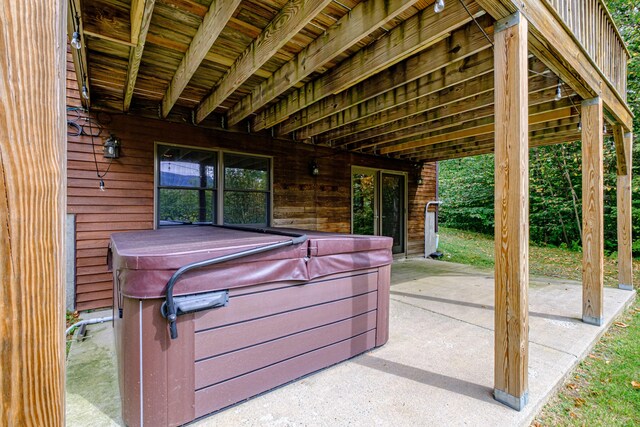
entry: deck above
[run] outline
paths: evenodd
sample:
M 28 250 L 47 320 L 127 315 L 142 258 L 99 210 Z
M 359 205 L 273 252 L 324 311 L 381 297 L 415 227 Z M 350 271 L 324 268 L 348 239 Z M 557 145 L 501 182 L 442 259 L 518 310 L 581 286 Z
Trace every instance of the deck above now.
M 632 115 L 626 104 L 626 77 L 629 54 L 602 0 L 447 0 L 443 11 L 435 12 L 433 0 L 290 0 L 257 1 L 253 0 L 98 0 L 90 2 L 70 1 L 70 5 L 69 36 L 78 31 L 80 50 L 73 49 L 79 92 L 86 94 L 83 103 L 95 110 L 118 111 L 246 133 L 255 133 L 339 149 L 423 162 L 480 154 L 493 151 L 493 37 L 495 20 L 519 10 L 530 22 L 529 105 L 531 146 L 579 140 L 580 100 L 602 95 L 609 122 L 629 128 Z

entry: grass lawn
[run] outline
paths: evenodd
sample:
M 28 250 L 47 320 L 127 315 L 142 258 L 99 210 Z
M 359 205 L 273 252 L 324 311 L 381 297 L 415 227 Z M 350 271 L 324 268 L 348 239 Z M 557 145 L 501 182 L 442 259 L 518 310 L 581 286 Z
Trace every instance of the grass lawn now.
M 537 416 L 532 426 L 640 426 L 640 301 L 636 302 L 620 317 L 601 339 L 588 356 L 568 377 L 557 393 Z M 492 268 L 494 264 L 494 245 L 492 237 L 453 229 L 440 228 L 440 250 L 444 255 L 444 260 L 483 267 Z M 557 248 L 530 246 L 530 273 L 534 276 L 547 276 L 581 281 L 581 253 Z M 617 260 L 605 257 L 605 286 L 617 286 Z M 640 260 L 634 260 L 634 284 L 640 284 Z
M 494 268 L 494 244 L 493 237 L 481 234 L 440 227 L 439 232 L 440 238 L 439 249 L 444 255 L 443 260 L 482 267 Z M 545 247 L 530 245 L 529 266 L 530 274 L 534 276 L 544 276 L 581 281 L 582 253 L 553 247 Z M 618 283 L 617 275 L 618 269 L 616 259 L 605 257 L 604 264 L 605 272 L 604 285 L 617 287 Z M 640 283 L 640 259 L 635 259 L 634 264 L 634 283 Z
M 570 426 L 640 426 L 640 303 L 636 300 L 632 307 L 625 312 L 602 338 L 585 360 L 582 361 L 561 387 L 557 395 L 552 398 L 538 415 L 532 425 L 536 427 L 565 425 Z

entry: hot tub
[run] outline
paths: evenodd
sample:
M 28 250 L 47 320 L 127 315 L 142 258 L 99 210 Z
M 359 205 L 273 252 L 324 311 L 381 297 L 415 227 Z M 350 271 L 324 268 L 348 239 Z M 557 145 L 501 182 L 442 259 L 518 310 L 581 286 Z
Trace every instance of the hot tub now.
M 392 238 L 345 235 L 277 229 L 250 231 L 209 226 L 193 226 L 138 232 L 113 234 L 111 242 L 112 266 L 114 277 L 114 321 L 123 419 L 128 426 L 158 426 L 183 424 L 384 344 L 388 338 L 389 288 Z M 198 268 L 188 269 L 175 280 L 176 270 L 192 264 Z M 225 262 L 203 267 L 198 265 L 222 257 Z M 249 250 L 259 253 L 239 257 L 235 255 Z M 171 281 L 172 292 L 171 305 L 166 295 Z

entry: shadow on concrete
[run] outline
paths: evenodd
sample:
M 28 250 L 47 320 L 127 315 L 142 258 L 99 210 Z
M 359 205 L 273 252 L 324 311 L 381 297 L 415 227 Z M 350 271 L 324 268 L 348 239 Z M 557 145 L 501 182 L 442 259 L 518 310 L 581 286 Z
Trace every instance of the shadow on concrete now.
M 427 385 L 470 397 L 483 402 L 492 403 L 498 405 L 502 405 L 493 399 L 493 390 L 489 387 L 441 374 L 425 370 L 400 363 L 376 357 L 370 354 L 366 354 L 351 360 L 352 362 L 373 369 Z
M 468 302 L 448 299 L 439 297 L 397 291 L 391 290 L 390 294 L 404 297 L 420 299 L 463 306 L 493 311 L 495 306 Z M 561 321 L 578 323 L 582 323 L 582 319 L 577 317 L 573 317 L 529 311 L 529 316 Z

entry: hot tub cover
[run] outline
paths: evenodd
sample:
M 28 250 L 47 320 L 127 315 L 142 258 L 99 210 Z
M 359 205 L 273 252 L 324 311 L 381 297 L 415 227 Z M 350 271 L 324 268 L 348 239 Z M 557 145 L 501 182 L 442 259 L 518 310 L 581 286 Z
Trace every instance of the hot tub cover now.
M 289 281 L 303 282 L 331 274 L 386 265 L 392 261 L 391 250 L 392 238 L 377 236 L 362 236 L 291 229 L 271 228 L 267 230 L 304 234 L 309 237 L 306 242 L 243 258 L 186 273 L 173 290 L 175 296 L 272 282 Z M 115 271 L 115 282 L 123 296 L 143 299 L 164 297 L 166 283 L 174 272 L 184 265 L 292 239 L 286 236 L 209 226 L 181 226 L 148 231 L 113 233 L 111 241 L 112 264 Z

